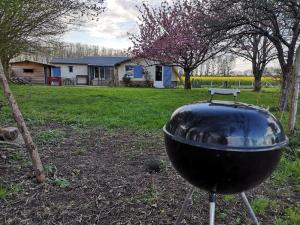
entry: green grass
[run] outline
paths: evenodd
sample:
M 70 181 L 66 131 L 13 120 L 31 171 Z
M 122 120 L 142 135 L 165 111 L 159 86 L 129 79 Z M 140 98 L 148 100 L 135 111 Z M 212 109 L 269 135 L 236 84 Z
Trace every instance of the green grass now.
M 151 187 L 150 189 L 146 191 L 142 194 L 138 194 L 133 197 L 127 200 L 130 202 L 141 203 L 141 202 L 145 204 L 150 204 L 148 205 L 155 204 L 159 199 L 159 192 L 153 188 Z
M 76 125 L 93 125 L 111 128 L 160 129 L 177 107 L 197 101 L 207 100 L 209 96 L 207 89 L 194 89 L 190 91 L 186 91 L 182 89 L 166 89 L 118 88 L 68 87 L 27 86 L 26 86 L 11 86 L 14 93 L 26 120 L 30 123 L 43 123 L 51 121 L 56 121 Z M 266 107 L 275 107 L 277 103 L 278 93 L 277 89 L 265 89 L 265 92 L 259 94 L 255 93 L 250 90 L 243 90 L 238 100 Z M 7 105 L 0 115 L 0 121 L 6 121 L 12 118 Z M 231 100 L 230 96 L 225 97 L 221 96 L 215 98 Z M 287 115 L 283 114 L 283 120 L 287 120 Z M 1 93 L 0 100 L 4 101 Z
M 48 131 L 43 131 L 39 132 L 37 136 L 35 137 L 35 141 L 38 143 L 42 144 L 46 144 L 50 142 L 58 141 L 64 138 L 66 134 L 65 133 L 64 131 L 58 130 L 46 130 Z
M 296 184 L 294 185 L 300 185 L 300 158 L 298 157 L 289 157 L 288 155 L 284 154 L 284 155 L 281 159 L 281 161 L 277 170 L 273 173 L 272 177 L 274 182 L 280 185 L 281 184 L 285 182 L 291 181 L 292 182 Z
M 0 200 L 5 199 L 10 196 L 16 193 L 20 193 L 18 192 L 22 191 L 22 188 L 20 184 L 16 184 L 4 185 L 0 183 Z
M 54 186 L 56 186 L 60 188 L 66 188 L 70 186 L 70 183 L 67 179 L 63 178 L 54 178 L 56 179 L 52 179 L 48 181 Z
M 0 199 L 5 199 L 8 194 L 7 188 L 6 188 L 2 186 L 0 186 Z
M 230 202 L 235 200 L 235 196 L 233 195 L 224 195 L 223 197 L 226 202 Z
M 257 198 L 255 199 L 251 202 L 251 206 L 252 205 L 254 211 L 259 214 L 262 215 L 264 214 L 266 210 L 271 204 L 271 203 L 270 199 L 266 198 Z
M 299 225 L 300 223 L 300 205 L 297 206 L 293 208 L 291 207 L 286 209 L 285 212 L 284 217 L 282 218 L 276 218 L 275 223 L 277 225 Z
M 22 161 L 23 159 L 23 154 L 20 152 L 16 152 L 12 153 L 12 157 L 11 155 L 12 160 L 17 161 Z
M 299 206 L 295 208 L 289 208 L 285 210 L 285 214 L 286 220 L 288 220 L 289 221 L 291 225 L 299 225 L 300 223 L 300 206 Z

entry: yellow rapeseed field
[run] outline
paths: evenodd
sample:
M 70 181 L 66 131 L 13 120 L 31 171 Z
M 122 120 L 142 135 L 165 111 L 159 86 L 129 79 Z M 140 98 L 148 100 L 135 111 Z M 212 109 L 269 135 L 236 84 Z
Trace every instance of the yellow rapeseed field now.
M 228 81 L 235 82 L 250 82 L 254 81 L 254 77 L 252 76 L 194 76 L 190 78 L 192 79 L 191 80 L 207 81 L 220 82 Z M 278 78 L 274 77 L 262 77 L 262 82 L 271 82 L 278 81 Z

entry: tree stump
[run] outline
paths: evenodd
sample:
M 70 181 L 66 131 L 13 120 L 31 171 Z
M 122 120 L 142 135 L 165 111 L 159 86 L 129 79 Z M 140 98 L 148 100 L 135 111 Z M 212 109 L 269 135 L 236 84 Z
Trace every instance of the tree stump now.
M 18 137 L 19 131 L 18 133 L 18 128 L 14 127 L 6 127 L 4 128 L 0 128 L 0 140 L 5 141 L 13 141 L 17 139 Z

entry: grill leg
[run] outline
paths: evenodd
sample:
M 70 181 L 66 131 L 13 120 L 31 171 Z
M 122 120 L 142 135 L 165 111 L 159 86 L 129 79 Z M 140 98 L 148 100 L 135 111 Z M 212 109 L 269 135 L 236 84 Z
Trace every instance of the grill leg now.
M 186 211 L 188 206 L 192 201 L 192 196 L 194 192 L 194 187 L 191 187 L 188 193 L 189 194 L 187 194 L 181 209 L 174 225 L 180 225 L 183 219 L 183 217 Z
M 243 192 L 241 193 L 240 194 L 240 195 L 247 209 L 249 215 L 255 225 L 260 225 L 252 208 L 244 192 Z
M 211 193 L 209 194 L 210 210 L 210 221 L 209 225 L 214 225 L 215 223 L 215 211 L 216 199 L 216 195 L 215 193 Z

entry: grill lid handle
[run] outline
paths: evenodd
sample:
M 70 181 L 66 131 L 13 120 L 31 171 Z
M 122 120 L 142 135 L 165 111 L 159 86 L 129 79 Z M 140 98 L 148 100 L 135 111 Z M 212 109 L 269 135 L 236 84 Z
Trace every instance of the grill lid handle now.
M 222 89 L 214 88 L 210 88 L 209 91 L 211 95 L 211 97 L 209 101 L 212 102 L 213 98 L 213 97 L 215 94 L 222 95 L 233 95 L 234 97 L 234 101 L 236 102 L 238 94 L 240 93 L 240 90 L 238 89 Z

